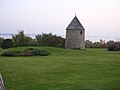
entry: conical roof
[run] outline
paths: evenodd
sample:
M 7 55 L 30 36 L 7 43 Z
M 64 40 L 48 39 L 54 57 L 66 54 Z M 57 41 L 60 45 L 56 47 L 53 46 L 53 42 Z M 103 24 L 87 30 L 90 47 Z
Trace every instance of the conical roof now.
M 76 16 L 75 16 L 71 22 L 66 29 L 67 30 L 86 30 L 84 28 Z

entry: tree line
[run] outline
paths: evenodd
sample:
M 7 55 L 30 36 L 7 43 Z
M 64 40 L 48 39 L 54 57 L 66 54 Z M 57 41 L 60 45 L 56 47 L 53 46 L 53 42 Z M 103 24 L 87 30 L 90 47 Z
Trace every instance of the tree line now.
M 108 40 L 110 41 L 105 42 L 105 40 L 101 40 L 98 42 L 93 42 L 89 40 L 86 40 L 85 43 L 85 47 L 90 48 L 107 48 L 108 51 L 120 51 L 120 42 L 118 41 Z
M 32 38 L 26 35 L 25 35 L 23 30 L 19 30 L 17 35 L 12 35 L 12 38 L 10 39 L 7 39 L 7 40 L 3 38 L 0 37 L 0 47 L 2 47 L 2 45 L 3 41 L 8 42 L 6 41 L 10 42 L 8 41 L 11 40 L 12 43 L 13 41 L 13 47 L 26 46 L 49 46 L 60 47 L 64 47 L 65 41 L 65 39 L 64 38 L 60 36 L 54 35 L 51 33 L 47 33 L 49 34 L 45 33 L 39 34 L 35 36 L 35 39 Z
M 35 39 L 32 38 L 26 35 L 25 35 L 23 30 L 19 30 L 17 35 L 12 35 L 12 38 L 10 39 L 5 40 L 5 39 L 0 37 L 0 46 L 1 48 L 4 40 L 5 44 L 7 41 L 7 46 L 11 45 L 12 43 L 13 45 L 11 46 L 15 47 L 24 46 L 48 46 L 59 47 L 63 47 L 64 49 L 65 43 L 65 38 L 64 38 L 60 36 L 54 35 L 51 33 L 47 33 L 49 34 L 45 33 L 39 34 L 35 36 Z M 106 42 L 104 41 L 106 40 L 101 40 L 98 42 L 93 42 L 89 40 L 86 40 L 85 43 L 85 47 L 88 48 L 107 48 L 109 50 L 114 50 L 112 51 L 120 50 L 120 42 L 116 42 L 111 40 Z M 11 40 L 11 44 L 10 45 L 10 40 Z M 3 46 L 5 46 L 4 44 Z

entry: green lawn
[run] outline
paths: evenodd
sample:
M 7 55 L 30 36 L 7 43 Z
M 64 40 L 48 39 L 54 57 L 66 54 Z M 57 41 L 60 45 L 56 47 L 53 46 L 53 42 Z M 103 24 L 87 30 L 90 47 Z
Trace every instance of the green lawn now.
M 0 72 L 3 76 L 5 86 L 6 90 L 120 90 L 120 51 L 116 52 L 110 52 L 104 49 L 96 49 L 76 50 L 70 50 L 58 48 L 48 47 L 33 47 L 36 48 L 43 48 L 49 50 L 52 54 L 49 56 L 42 56 L 22 57 L 4 57 L 0 56 Z M 12 48 L 15 49 L 21 50 L 28 47 L 20 47 L 18 48 Z M 0 53 L 7 50 L 4 50 L 0 49 Z

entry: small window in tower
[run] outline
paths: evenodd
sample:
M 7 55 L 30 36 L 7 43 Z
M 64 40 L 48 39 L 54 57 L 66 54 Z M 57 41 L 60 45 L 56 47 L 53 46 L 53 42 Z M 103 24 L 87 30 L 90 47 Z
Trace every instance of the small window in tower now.
M 80 35 L 82 35 L 82 31 L 80 31 Z
M 76 28 L 78 25 L 79 24 L 76 24 Z

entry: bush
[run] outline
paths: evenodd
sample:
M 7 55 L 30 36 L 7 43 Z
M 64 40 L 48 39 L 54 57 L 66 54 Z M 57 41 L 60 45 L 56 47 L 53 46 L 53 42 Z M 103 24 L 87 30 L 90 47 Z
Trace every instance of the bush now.
M 5 49 L 13 47 L 13 43 L 11 39 L 7 39 L 3 40 L 2 44 L 2 48 Z
M 42 46 L 47 46 L 60 47 L 64 47 L 65 43 L 65 39 L 64 38 L 60 36 L 54 35 L 51 33 L 47 34 L 44 33 L 36 35 L 36 39 L 39 45 Z
M 30 48 L 28 49 L 23 50 L 25 51 L 10 51 L 2 53 L 1 56 L 47 56 L 51 54 L 49 51 L 45 50 L 42 50 Z
M 50 54 L 51 53 L 45 50 L 39 50 L 39 54 L 37 55 L 42 56 L 46 56 Z
M 114 43 L 113 44 L 109 44 L 107 48 L 108 51 L 119 51 L 120 50 L 120 46 Z
M 22 52 L 18 51 L 8 51 L 3 53 L 2 52 L 1 56 L 20 56 L 18 55 Z
M 26 56 L 30 56 L 31 54 L 31 56 L 35 55 L 40 56 L 46 56 L 50 55 L 50 52 L 46 50 L 42 50 L 30 48 L 28 50 L 27 48 L 24 52 L 24 53 Z

